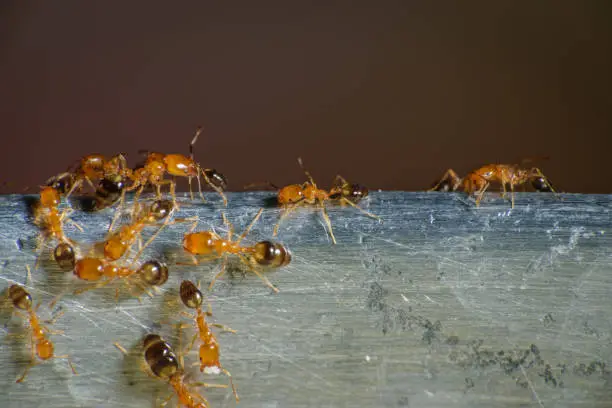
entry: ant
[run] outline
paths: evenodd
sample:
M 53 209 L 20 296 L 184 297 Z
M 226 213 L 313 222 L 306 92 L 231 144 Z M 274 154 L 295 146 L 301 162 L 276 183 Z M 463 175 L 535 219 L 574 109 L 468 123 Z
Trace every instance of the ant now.
M 114 261 L 122 257 L 131 247 L 137 237 L 139 238 L 143 229 L 148 226 L 157 225 L 156 222 L 165 219 L 156 233 L 152 236 L 148 242 L 151 242 L 168 223 L 171 215 L 177 208 L 173 203 L 165 200 L 156 200 L 148 207 L 142 210 L 133 223 L 121 227 L 118 231 L 111 233 L 104 243 L 104 255 L 107 260 Z M 109 229 L 111 230 L 117 218 L 112 221 Z
M 86 257 L 76 261 L 73 272 L 79 279 L 90 281 L 99 281 L 103 278 L 106 279 L 92 286 L 76 290 L 74 294 L 79 294 L 89 290 L 105 286 L 120 278 L 127 286 L 131 294 L 138 298 L 140 302 L 140 298 L 132 289 L 132 285 L 140 286 L 149 296 L 153 296 L 147 291 L 147 287 L 157 288 L 167 282 L 168 276 L 168 268 L 165 263 L 155 260 L 151 260 L 144 263 L 137 269 L 131 267 L 119 266 L 101 259 L 92 257 Z M 119 288 L 116 288 L 116 298 L 118 301 L 119 293 Z M 133 277 L 140 280 L 136 282 L 132 282 Z
M 207 400 L 203 396 L 196 392 L 190 390 L 190 386 L 193 387 L 201 386 L 210 387 L 225 388 L 228 386 L 217 384 L 196 383 L 185 383 L 185 375 L 183 366 L 179 364 L 179 359 L 169 343 L 156 334 L 147 334 L 144 339 L 143 344 L 143 350 L 144 362 L 146 363 L 145 370 L 148 375 L 168 382 L 173 389 L 178 398 L 179 405 L 188 408 L 209 408 L 210 406 Z M 124 348 L 117 343 L 114 345 L 125 355 L 129 354 Z M 168 403 L 172 395 L 170 395 L 160 406 L 164 406 Z
M 501 185 L 503 190 L 502 197 L 505 198 L 507 191 L 507 185 L 510 185 L 511 197 L 511 208 L 514 208 L 514 192 L 515 186 L 521 185 L 530 180 L 541 192 L 548 188 L 550 192 L 555 192 L 548 180 L 543 174 L 539 168 L 535 167 L 528 169 L 521 168 L 517 165 L 497 164 L 490 164 L 481 167 L 469 173 L 462 179 L 458 176 L 454 170 L 448 169 L 438 183 L 432 187 L 429 191 L 441 190 L 440 186 L 445 186 L 450 183 L 449 190 L 454 191 L 461 188 L 469 194 L 476 194 L 476 206 L 478 206 L 491 182 L 497 182 Z
M 39 204 L 35 211 L 35 218 L 34 223 L 42 228 L 43 232 L 40 238 L 39 246 L 43 248 L 47 239 L 53 239 L 73 245 L 76 243 L 66 236 L 64 230 L 64 219 L 70 214 L 72 210 L 66 209 L 60 212 L 59 208 L 60 202 L 60 194 L 54 187 L 43 187 L 40 193 L 40 199 Z M 71 220 L 69 221 L 83 233 L 83 229 L 75 222 Z M 38 265 L 39 259 L 37 259 L 36 266 Z
M 221 366 L 219 359 L 219 347 L 217 339 L 206 321 L 206 317 L 212 316 L 212 311 L 209 303 L 207 312 L 202 312 L 203 294 L 191 281 L 186 280 L 181 283 L 179 292 L 182 303 L 187 307 L 195 310 L 195 315 L 185 314 L 189 318 L 194 319 L 198 332 L 194 335 L 190 345 L 184 353 L 188 353 L 193 347 L 198 336 L 201 342 L 199 350 L 200 372 L 217 375 L 222 372 L 229 377 L 233 392 L 237 402 L 240 402 L 230 372 Z M 235 333 L 235 331 L 219 324 L 210 324 L 213 326 Z
M 225 273 L 229 254 L 234 254 L 269 287 L 276 293 L 280 292 L 267 278 L 257 271 L 256 267 L 265 267 L 276 268 L 284 266 L 290 263 L 292 256 L 288 248 L 279 243 L 275 243 L 268 241 L 261 241 L 252 246 L 240 246 L 241 242 L 246 236 L 263 212 L 263 208 L 258 211 L 254 218 L 237 240 L 233 241 L 234 228 L 223 212 L 222 216 L 224 223 L 228 228 L 227 238 L 223 238 L 213 231 L 205 231 L 193 232 L 197 225 L 197 220 L 183 239 L 183 248 L 191 255 L 194 265 L 198 265 L 197 255 L 207 255 L 215 259 L 223 257 L 222 269 L 213 279 L 209 287 L 209 291 L 213 286 L 215 281 Z
M 33 303 L 31 295 L 21 285 L 10 285 L 8 292 L 8 296 L 15 309 L 15 313 L 21 316 L 24 320 L 28 320 L 31 330 L 31 362 L 25 370 L 21 377 L 16 380 L 17 384 L 23 382 L 31 368 L 38 364 L 35 357 L 44 361 L 51 359 L 67 359 L 73 373 L 76 375 L 77 373 L 68 355 L 58 356 L 54 354 L 54 346 L 52 342 L 48 337 L 48 334 L 62 334 L 61 330 L 53 332 L 43 325 L 40 319 L 36 314 L 36 312 L 40 306 L 40 302 L 33 308 Z M 61 314 L 50 321 L 45 321 L 44 323 L 51 324 L 61 316 Z M 19 311 L 24 311 L 28 316 L 23 316 Z M 30 271 L 28 267 L 28 276 Z
M 52 186 L 57 188 L 65 194 L 65 199 L 68 200 L 69 196 L 75 191 L 81 190 L 85 181 L 95 190 L 94 180 L 99 180 L 105 177 L 114 175 L 127 178 L 131 177 L 131 170 L 127 167 L 127 162 L 124 155 L 120 153 L 110 158 L 107 158 L 100 154 L 93 154 L 85 156 L 81 158 L 77 167 L 74 171 L 67 171 L 51 178 L 47 182 L 47 186 Z
M 105 259 L 91 256 L 78 258 L 73 247 L 66 243 L 61 243 L 54 249 L 54 258 L 61 270 L 72 270 L 75 276 L 81 280 L 99 282 L 91 286 L 75 290 L 73 294 L 77 295 L 92 289 L 103 287 L 119 279 L 126 285 L 131 294 L 141 301 L 139 296 L 132 287 L 137 286 L 151 297 L 154 296 L 148 291 L 149 287 L 156 289 L 168 281 L 168 266 L 163 262 L 155 260 L 150 260 L 142 264 L 137 268 L 133 267 L 138 257 L 128 266 L 119 266 Z M 119 298 L 119 288 L 116 288 L 116 302 Z M 60 294 L 51 303 L 56 303 L 62 295 Z
M 326 201 L 338 200 L 343 204 L 348 204 L 357 209 L 369 217 L 380 220 L 377 216 L 359 207 L 356 203 L 368 195 L 368 188 L 355 184 L 350 184 L 342 177 L 338 175 L 334 181 L 334 187 L 328 191 L 318 188 L 309 171 L 304 168 L 301 157 L 297 161 L 309 180 L 301 185 L 297 184 L 289 185 L 279 189 L 277 198 L 278 202 L 284 210 L 278 222 L 274 228 L 273 236 L 277 236 L 281 222 L 293 211 L 300 205 L 316 205 L 321 211 L 326 225 L 333 243 L 337 243 L 325 205 Z
M 191 185 L 193 177 L 197 179 L 200 197 L 204 200 L 201 185 L 200 174 L 204 179 L 204 181 L 216 191 L 222 198 L 225 206 L 227 206 L 227 199 L 223 192 L 226 185 L 226 180 L 224 176 L 213 169 L 202 169 L 200 165 L 194 161 L 194 146 L 202 130 L 202 127 L 198 127 L 190 144 L 190 153 L 189 157 L 182 154 L 166 154 L 154 152 L 148 152 L 146 160 L 143 167 L 134 170 L 132 176 L 133 183 L 126 191 L 132 191 L 137 189 L 134 200 L 135 204 L 148 182 L 156 188 L 157 197 L 161 198 L 161 187 L 164 185 L 170 185 L 170 193 L 173 203 L 176 204 L 176 183 L 172 180 L 162 179 L 166 173 L 171 176 L 184 177 L 188 178 L 191 199 L 193 199 L 193 194 Z

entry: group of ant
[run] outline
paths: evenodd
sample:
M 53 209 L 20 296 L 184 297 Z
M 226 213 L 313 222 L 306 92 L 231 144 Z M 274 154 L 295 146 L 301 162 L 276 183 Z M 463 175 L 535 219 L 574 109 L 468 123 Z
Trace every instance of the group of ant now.
M 190 196 L 193 200 L 192 181 L 197 180 L 199 196 L 203 199 L 202 180 L 218 193 L 227 207 L 226 178 L 216 170 L 203 168 L 195 161 L 193 148 L 202 130 L 198 128 L 191 142 L 189 155 L 146 152 L 145 162 L 135 168 L 129 168 L 124 153 L 108 158 L 96 153 L 83 157 L 76 167 L 49 179 L 40 191 L 34 222 L 41 230 L 39 246 L 42 252 L 50 241 L 56 243 L 51 256 L 62 271 L 73 272 L 75 277 L 93 284 L 73 291 L 75 295 L 114 283 L 120 283 L 139 300 L 143 292 L 150 296 L 168 281 L 169 269 L 166 263 L 153 259 L 137 265 L 144 250 L 158 235 L 163 228 L 176 223 L 193 221 L 191 228 L 184 234 L 182 244 L 184 251 L 193 261 L 187 265 L 198 265 L 201 258 L 223 260 L 220 270 L 212 280 L 208 289 L 226 272 L 229 255 L 234 256 L 276 293 L 280 291 L 262 274 L 266 269 L 283 267 L 291 263 L 291 251 L 281 243 L 265 240 L 249 246 L 241 243 L 262 214 L 262 207 L 238 239 L 234 239 L 234 228 L 223 212 L 222 217 L 228 233 L 224 238 L 212 230 L 196 231 L 198 220 L 172 217 L 179 210 L 174 177 L 186 178 L 189 183 Z M 184 279 L 179 288 L 180 301 L 194 314 L 182 313 L 192 320 L 196 332 L 188 348 L 175 353 L 171 345 L 156 334 L 147 334 L 142 345 L 142 358 L 147 373 L 168 383 L 178 398 L 179 404 L 189 408 L 209 406 L 207 400 L 194 390 L 194 386 L 228 386 L 202 383 L 187 383 L 183 358 L 200 339 L 199 360 L 200 371 L 209 374 L 224 374 L 228 376 L 235 398 L 239 400 L 231 375 L 221 364 L 218 340 L 211 328 L 215 326 L 231 332 L 235 331 L 220 325 L 208 323 L 207 318 L 212 316 L 211 306 L 203 312 L 204 295 L 193 282 Z M 359 207 L 358 203 L 368 196 L 368 188 L 348 182 L 338 175 L 329 191 L 319 188 L 298 157 L 298 162 L 307 177 L 307 182 L 279 188 L 268 182 L 277 192 L 277 200 L 283 211 L 272 235 L 277 236 L 281 222 L 296 209 L 302 206 L 314 207 L 321 212 L 331 240 L 335 245 L 336 241 L 325 204 L 333 202 L 354 207 L 369 217 L 379 220 L 377 216 Z M 501 183 L 504 196 L 509 185 L 513 208 L 515 187 L 530 181 L 536 190 L 554 192 L 552 185 L 538 168 L 524 169 L 514 165 L 486 165 L 461 178 L 450 168 L 431 190 L 454 191 L 461 189 L 475 195 L 477 206 L 492 182 Z M 30 369 L 41 361 L 57 358 L 67 358 L 74 375 L 76 371 L 68 355 L 56 356 L 49 335 L 54 333 L 39 318 L 31 296 L 23 286 L 15 284 L 8 288 L 8 298 L 17 313 L 30 323 L 31 362 L 16 382 L 24 381 Z M 86 256 L 80 256 L 81 246 L 66 234 L 64 227 L 69 222 L 82 231 L 81 226 L 68 217 L 74 210 L 68 198 L 78 192 L 87 204 L 81 207 L 90 211 L 99 211 L 118 205 L 104 241 L 93 245 Z M 130 222 L 115 230 L 125 206 L 125 197 L 128 192 L 134 193 Z M 145 228 L 158 228 L 143 245 L 141 235 Z M 149 186 L 155 190 L 154 199 L 147 201 L 141 195 Z M 124 263 L 136 242 L 139 248 L 130 262 Z M 162 188 L 168 186 L 170 200 L 163 198 Z M 63 196 L 67 208 L 59 210 Z M 117 349 L 127 354 L 125 349 L 116 342 Z M 119 286 L 115 287 L 117 301 L 119 296 Z M 34 268 L 39 265 L 40 254 Z
M 151 295 L 169 280 L 169 268 L 167 263 L 154 259 L 139 263 L 141 256 L 162 230 L 172 224 L 194 222 L 183 237 L 182 248 L 192 262 L 176 265 L 198 265 L 202 259 L 211 260 L 222 259 L 221 269 L 210 282 L 209 291 L 226 270 L 229 257 L 234 256 L 251 272 L 255 274 L 276 294 L 280 291 L 264 275 L 265 270 L 287 266 L 292 260 L 292 252 L 283 244 L 266 240 L 245 246 L 242 242 L 264 211 L 262 207 L 239 237 L 234 238 L 234 228 L 223 211 L 222 217 L 227 230 L 225 238 L 213 230 L 197 231 L 198 218 L 175 218 L 180 206 L 177 201 L 175 177 L 186 178 L 189 184 L 190 196 L 193 201 L 192 180 L 197 180 L 199 196 L 204 200 L 202 181 L 217 192 L 227 207 L 225 192 L 227 179 L 216 170 L 203 168 L 195 161 L 193 148 L 202 130 L 198 128 L 191 142 L 189 155 L 146 152 L 145 162 L 134 168 L 128 167 L 124 153 L 108 158 L 98 153 L 82 157 L 76 166 L 49 179 L 41 189 L 34 210 L 34 222 L 40 229 L 38 244 L 40 251 L 33 268 L 37 270 L 44 250 L 51 246 L 51 257 L 61 271 L 71 272 L 76 279 L 87 282 L 86 286 L 73 290 L 75 295 L 115 283 L 115 297 L 118 302 L 120 288 L 124 288 L 140 301 L 143 294 Z M 157 334 L 147 334 L 142 345 L 142 360 L 145 370 L 150 376 L 166 381 L 177 396 L 180 405 L 190 408 L 209 407 L 207 400 L 195 390 L 195 386 L 228 387 L 220 384 L 187 383 L 183 358 L 200 339 L 199 360 L 200 371 L 207 374 L 224 374 L 228 376 L 235 398 L 239 400 L 231 375 L 221 364 L 218 341 L 212 329 L 213 325 L 230 332 L 234 330 L 206 321 L 212 314 L 210 304 L 204 312 L 204 296 L 198 285 L 184 279 L 179 288 L 180 302 L 195 313 L 185 314 L 197 330 L 188 349 L 175 352 L 170 344 Z M 268 182 L 277 191 L 277 200 L 283 210 L 272 236 L 277 237 L 281 222 L 298 207 L 310 206 L 320 210 L 332 242 L 337 243 L 325 205 L 332 202 L 352 206 L 373 219 L 379 217 L 360 208 L 357 203 L 368 195 L 368 189 L 337 176 L 330 191 L 319 188 L 308 171 L 303 168 L 302 160 L 298 159 L 308 181 L 279 188 Z M 51 321 L 42 321 L 37 314 L 40 303 L 35 306 L 31 295 L 23 285 L 14 284 L 8 288 L 7 299 L 18 315 L 30 323 L 31 361 L 17 382 L 24 382 L 31 368 L 43 361 L 54 359 L 67 359 L 73 373 L 78 374 L 69 355 L 56 355 L 49 335 L 60 332 L 50 330 L 45 324 L 52 324 L 61 314 Z M 90 245 L 87 251 L 66 233 L 65 226 L 69 223 L 82 232 L 84 228 L 69 217 L 74 211 L 73 200 L 78 195 L 81 210 L 100 211 L 117 206 L 104 240 Z M 157 229 L 143 245 L 142 234 L 145 229 Z M 126 193 L 134 193 L 132 209 L 126 209 Z M 154 196 L 148 200 L 143 194 L 146 188 L 154 189 Z M 131 220 L 116 228 L 127 213 Z M 166 186 L 169 190 L 169 200 L 161 192 Z M 119 343 L 114 344 L 122 353 L 128 353 Z M 51 309 L 63 294 L 51 301 Z M 28 266 L 26 279 L 30 279 L 31 271 Z M 185 323 L 180 323 L 179 330 L 185 329 Z M 131 257 L 134 245 L 139 247 Z M 62 197 L 65 204 L 62 210 Z

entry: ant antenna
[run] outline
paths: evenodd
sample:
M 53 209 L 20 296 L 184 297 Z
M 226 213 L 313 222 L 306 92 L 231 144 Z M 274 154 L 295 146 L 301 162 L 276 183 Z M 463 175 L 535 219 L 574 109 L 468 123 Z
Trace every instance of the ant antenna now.
M 196 130 L 195 134 L 190 144 L 190 157 L 193 161 L 194 157 L 194 148 L 193 150 L 195 143 L 196 143 L 199 136 L 202 131 L 202 126 L 198 126 Z
M 308 170 L 305 169 L 302 160 L 299 156 L 297 160 L 299 165 L 309 179 L 310 183 L 316 188 L 316 184 L 313 179 L 313 178 Z

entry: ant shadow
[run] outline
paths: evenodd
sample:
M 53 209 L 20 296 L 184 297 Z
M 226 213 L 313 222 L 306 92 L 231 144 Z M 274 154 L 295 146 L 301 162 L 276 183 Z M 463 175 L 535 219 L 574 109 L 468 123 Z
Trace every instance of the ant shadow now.
M 29 219 L 34 220 L 36 217 L 36 213 L 40 203 L 40 199 L 39 196 L 35 195 L 24 195 L 26 196 L 22 196 L 22 201 L 24 204 L 26 208 L 26 215 L 27 213 Z
M 265 208 L 275 208 L 279 206 L 278 196 L 274 195 L 273 196 L 267 197 L 262 200 L 262 206 Z

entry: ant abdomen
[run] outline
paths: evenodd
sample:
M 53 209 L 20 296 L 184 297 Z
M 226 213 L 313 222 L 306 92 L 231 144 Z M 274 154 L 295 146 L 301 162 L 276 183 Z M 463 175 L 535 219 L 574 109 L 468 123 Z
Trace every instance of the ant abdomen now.
M 143 344 L 145 361 L 153 374 L 162 379 L 168 379 L 174 375 L 178 370 L 178 360 L 171 346 L 158 335 L 154 334 L 148 334 L 144 339 Z
M 22 286 L 18 285 L 13 285 L 9 287 L 8 295 L 9 297 L 15 307 L 22 310 L 29 310 L 32 306 L 32 300 L 31 296 Z
M 68 271 L 74 270 L 76 263 L 76 255 L 73 247 L 69 243 L 62 242 L 56 246 L 53 253 L 53 257 L 60 269 Z
M 144 282 L 151 286 L 159 286 L 164 284 L 168 279 L 168 268 L 166 264 L 162 262 L 154 260 L 152 260 L 145 263 L 140 267 L 139 272 Z
M 186 307 L 193 309 L 195 309 L 201 306 L 203 301 L 203 297 L 202 292 L 190 281 L 186 280 L 181 283 L 180 290 L 180 296 L 181 300 Z
M 80 279 L 90 281 L 96 281 L 100 279 L 104 274 L 105 267 L 105 263 L 100 259 L 95 258 L 91 257 L 87 257 L 78 260 L 75 265 L 73 273 Z
M 268 241 L 260 241 L 254 247 L 253 259 L 261 266 L 280 267 L 289 264 L 291 260 L 291 252 L 281 244 Z
M 215 240 L 213 235 L 208 231 L 202 231 L 186 234 L 183 239 L 183 246 L 186 251 L 194 255 L 204 255 L 213 253 L 215 250 Z

